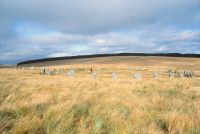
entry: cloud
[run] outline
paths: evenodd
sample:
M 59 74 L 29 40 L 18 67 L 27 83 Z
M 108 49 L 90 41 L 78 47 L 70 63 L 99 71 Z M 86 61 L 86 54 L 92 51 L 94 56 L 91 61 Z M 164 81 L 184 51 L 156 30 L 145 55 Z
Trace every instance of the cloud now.
M 61 57 L 68 56 L 72 56 L 72 54 L 64 52 L 59 52 L 61 53 L 54 53 L 47 56 L 50 57 Z
M 37 0 L 14 0 L 0 0 L 0 63 L 16 63 L 20 61 L 38 58 L 43 58 L 55 56 L 61 56 L 87 54 L 104 53 L 129 52 L 170 52 L 193 53 L 200 53 L 200 8 L 197 0 L 170 0 L 166 1 L 160 0 L 151 0 L 147 2 L 144 0 L 103 0 L 99 1 L 95 0 L 59 0 L 55 1 L 51 0 L 45 0 L 41 1 Z
M 188 31 L 184 31 L 174 36 L 173 39 L 175 41 L 183 41 L 188 40 L 199 39 L 195 37 L 200 37 L 200 36 L 199 32 Z
M 62 33 L 40 34 L 41 35 L 20 38 L 19 42 L 8 41 L 4 49 L 0 55 L 3 59 L 7 60 L 14 59 L 18 59 L 26 57 L 30 57 L 34 58 L 42 55 L 44 57 L 55 57 L 77 55 L 85 54 L 104 53 L 129 52 L 175 52 L 190 53 L 194 53 L 199 52 L 196 50 L 200 50 L 200 44 L 199 46 L 200 41 L 199 36 L 200 38 L 200 32 L 188 31 L 180 31 L 170 30 L 174 32 L 170 33 L 166 32 L 169 29 L 163 29 L 159 31 L 150 31 L 146 29 L 146 31 L 140 31 L 142 32 L 134 31 L 123 33 L 116 32 L 114 33 L 112 32 L 108 33 L 89 36 L 89 35 L 66 34 Z M 14 52 L 10 51 L 6 47 L 10 48 L 14 46 L 15 50 Z
M 163 52 L 164 52 L 168 49 L 165 47 L 158 47 L 160 48 L 156 48 L 155 51 L 156 52 L 160 52 L 158 53 Z
M 70 0 L 60 0 L 56 1 L 50 0 L 45 0 L 41 1 L 37 0 L 18 0 L 14 1 L 10 0 L 1 0 L 1 10 L 0 15 L 3 20 L 9 22 L 16 23 L 17 21 L 32 22 L 38 23 L 42 26 L 47 27 L 58 30 L 64 32 L 89 33 L 87 34 L 105 32 L 113 30 L 120 30 L 132 28 L 142 27 L 146 24 L 160 23 L 160 25 L 169 24 L 180 24 L 187 25 L 191 22 L 195 21 L 196 24 L 200 20 L 191 19 L 187 18 L 194 18 L 199 15 L 199 9 L 197 0 L 175 0 L 177 1 L 171 0 L 166 1 L 156 0 L 152 0 L 147 3 L 146 0 L 108 0 L 110 1 L 104 0 L 99 1 L 97 0 L 82 0 L 78 1 Z

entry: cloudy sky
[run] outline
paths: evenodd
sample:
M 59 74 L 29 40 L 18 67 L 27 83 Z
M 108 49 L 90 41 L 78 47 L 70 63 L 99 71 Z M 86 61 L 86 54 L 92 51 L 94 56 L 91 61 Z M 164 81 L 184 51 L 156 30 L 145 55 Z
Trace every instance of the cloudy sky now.
M 176 52 L 181 53 L 200 53 L 200 0 L 0 0 L 0 64 L 15 64 L 21 61 L 33 59 L 64 56 L 103 53 L 136 52 L 151 53 L 172 53 Z

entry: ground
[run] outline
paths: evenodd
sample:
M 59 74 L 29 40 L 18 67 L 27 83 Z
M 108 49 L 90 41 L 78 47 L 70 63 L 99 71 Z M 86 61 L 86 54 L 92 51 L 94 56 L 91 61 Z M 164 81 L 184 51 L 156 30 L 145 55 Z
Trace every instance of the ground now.
M 70 78 L 63 74 L 51 76 L 47 75 L 40 75 L 40 67 L 35 67 L 33 71 L 30 67 L 23 70 L 13 69 L 0 69 L 0 133 L 27 134 L 71 134 L 78 133 L 83 134 L 85 133 L 94 134 L 163 134 L 167 133 L 172 134 L 200 134 L 200 59 L 196 58 L 136 57 L 121 57 L 115 58 L 111 57 L 109 58 L 95 58 L 95 60 L 88 60 L 84 59 L 84 63 L 79 64 L 78 60 L 69 63 L 71 65 L 52 66 L 48 68 L 52 69 L 75 69 L 75 75 Z M 180 71 L 190 69 L 194 71 L 196 77 L 190 78 L 168 78 L 167 73 L 168 68 Z M 96 78 L 92 77 L 89 70 L 92 67 L 97 74 Z M 133 78 L 133 74 L 141 74 L 142 78 L 138 80 Z M 156 72 L 160 75 L 157 79 L 153 79 L 152 72 Z M 113 72 L 117 73 L 118 78 L 114 79 L 112 77 Z

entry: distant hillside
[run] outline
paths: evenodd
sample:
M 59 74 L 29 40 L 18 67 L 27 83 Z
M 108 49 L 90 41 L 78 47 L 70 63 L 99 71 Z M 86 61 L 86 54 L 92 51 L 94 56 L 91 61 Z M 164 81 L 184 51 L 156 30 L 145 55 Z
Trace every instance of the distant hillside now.
M 0 68 L 11 68 L 15 66 L 12 65 L 6 65 L 0 64 Z
M 23 65 L 36 63 L 52 61 L 66 60 L 77 59 L 92 58 L 103 57 L 124 56 L 157 56 L 174 57 L 185 57 L 200 58 L 200 54 L 188 54 L 172 53 L 118 53 L 114 54 L 102 54 L 86 55 L 71 56 L 63 57 L 59 57 L 49 58 L 39 59 L 24 61 L 17 64 L 18 65 Z

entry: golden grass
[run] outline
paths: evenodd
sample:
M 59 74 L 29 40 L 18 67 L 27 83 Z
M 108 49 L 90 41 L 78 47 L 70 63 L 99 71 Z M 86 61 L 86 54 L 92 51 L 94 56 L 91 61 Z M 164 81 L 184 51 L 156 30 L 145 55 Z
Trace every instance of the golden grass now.
M 71 134 L 75 133 L 106 134 L 162 134 L 166 133 L 173 134 L 200 134 L 200 77 L 195 77 L 191 79 L 187 78 L 167 78 L 165 72 L 172 66 L 145 66 L 139 71 L 136 66 L 125 64 L 112 65 L 94 64 L 83 64 L 81 65 L 73 65 L 58 67 L 50 67 L 51 69 L 56 68 L 75 68 L 75 77 L 69 78 L 64 75 L 57 75 L 53 76 L 43 75 L 39 75 L 39 69 L 32 70 L 0 69 L 0 133 L 27 134 Z M 152 72 L 158 69 L 161 75 L 156 81 L 152 77 Z M 97 78 L 92 78 L 88 70 L 92 66 L 97 73 Z M 137 80 L 131 77 L 135 73 L 140 73 L 144 76 L 141 80 Z M 120 76 L 116 79 L 111 79 L 111 72 L 115 72 Z M 200 70 L 195 66 L 195 72 L 198 74 Z M 180 70 L 184 70 L 184 68 L 179 67 Z

